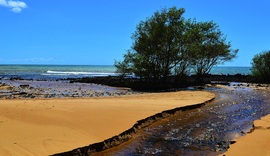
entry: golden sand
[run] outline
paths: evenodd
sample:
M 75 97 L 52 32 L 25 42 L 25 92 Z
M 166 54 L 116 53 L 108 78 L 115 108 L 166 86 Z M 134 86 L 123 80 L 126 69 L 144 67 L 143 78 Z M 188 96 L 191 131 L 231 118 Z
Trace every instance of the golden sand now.
M 269 156 L 270 154 L 270 128 L 269 130 L 270 124 L 270 115 L 269 115 L 265 117 L 264 117 L 259 120 L 254 121 L 254 126 L 251 131 L 251 132 L 244 136 L 238 139 L 235 139 L 236 143 L 231 145 L 227 152 L 221 155 L 232 156 Z
M 55 99 L 34 99 L 24 100 L 20 99 L 16 100 L 0 100 L 0 155 L 10 156 L 31 155 L 35 156 L 42 155 L 49 155 L 61 152 L 67 151 L 94 143 L 102 141 L 120 133 L 132 127 L 136 121 L 140 120 L 160 112 L 178 107 L 202 103 L 215 97 L 213 93 L 198 91 L 179 91 L 181 92 L 159 93 L 114 97 L 83 98 Z

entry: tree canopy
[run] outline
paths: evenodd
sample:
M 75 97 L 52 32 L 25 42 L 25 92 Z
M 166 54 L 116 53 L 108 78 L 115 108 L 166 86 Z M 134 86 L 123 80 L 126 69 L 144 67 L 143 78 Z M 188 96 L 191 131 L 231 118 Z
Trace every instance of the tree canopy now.
M 252 63 L 251 73 L 255 76 L 261 78 L 266 82 L 269 83 L 270 81 L 270 51 L 264 51 L 257 54 L 256 54 L 252 60 L 251 65 Z
M 218 25 L 212 21 L 208 22 L 198 22 L 198 24 L 195 20 L 193 23 L 190 23 L 191 34 L 190 38 L 191 42 L 188 49 L 191 53 L 191 57 L 190 58 L 192 63 L 192 67 L 197 77 L 197 81 L 201 82 L 202 80 L 203 82 L 203 76 L 211 71 L 211 70 L 213 66 L 222 64 L 227 61 L 230 61 L 237 56 L 238 50 L 232 50 L 231 48 L 231 44 L 230 42 L 226 42 L 226 36 L 224 36 L 220 29 Z
M 146 79 L 153 82 L 166 82 L 168 76 L 175 76 L 175 80 L 182 80 L 189 72 L 192 69 L 198 77 L 198 81 L 202 81 L 203 75 L 208 73 L 214 65 L 217 65 L 230 60 L 236 56 L 238 50 L 232 50 L 230 42 L 226 42 L 226 36 L 224 36 L 218 28 L 218 24 L 212 22 L 199 22 L 190 19 L 186 20 L 183 16 L 185 9 L 183 8 L 177 9 L 176 6 L 168 9 L 164 8 L 155 12 L 152 16 L 148 17 L 145 21 L 140 21 L 136 27 L 136 31 L 132 35 L 133 44 L 124 56 L 124 61 L 115 61 L 115 65 L 118 73 L 124 75 L 128 73 L 133 73 L 138 77 Z

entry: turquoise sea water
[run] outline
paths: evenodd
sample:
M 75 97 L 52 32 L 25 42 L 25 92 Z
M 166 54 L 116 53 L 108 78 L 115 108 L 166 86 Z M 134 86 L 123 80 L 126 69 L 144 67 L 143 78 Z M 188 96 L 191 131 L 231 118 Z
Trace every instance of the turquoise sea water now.
M 223 75 L 221 74 L 225 75 L 229 75 L 228 74 L 232 75 L 239 74 L 246 75 L 250 74 L 250 68 L 252 67 L 213 67 L 210 73 L 210 74 Z
M 93 76 L 99 76 L 116 75 L 114 74 L 115 70 L 115 66 L 99 65 L 0 65 L 0 77 L 11 77 L 18 76 L 24 78 L 46 78 L 44 79 L 49 78 L 53 79 L 58 78 L 63 78 L 72 77 L 72 78 L 76 77 Z
M 21 77 L 27 79 L 31 79 L 31 78 L 35 79 L 39 78 L 48 79 L 64 78 L 71 77 L 71 78 L 78 77 L 82 77 L 89 76 L 91 77 L 96 76 L 100 76 L 117 75 L 114 73 L 116 69 L 113 65 L 0 65 L 0 77 L 14 77 L 16 76 Z M 250 73 L 249 69 L 251 68 L 249 67 L 213 67 L 213 68 L 210 73 L 213 74 L 217 74 L 221 75 L 222 74 L 226 75 L 228 74 L 232 75 L 237 74 L 244 74 L 246 75 Z

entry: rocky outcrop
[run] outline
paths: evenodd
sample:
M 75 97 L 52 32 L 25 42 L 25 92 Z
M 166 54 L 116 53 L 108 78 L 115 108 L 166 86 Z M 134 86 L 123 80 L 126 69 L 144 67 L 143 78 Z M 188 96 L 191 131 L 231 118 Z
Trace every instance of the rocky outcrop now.
M 17 86 L 5 84 L 6 83 L 1 83 L 0 86 L 0 99 L 19 99 L 40 98 L 65 98 L 70 97 L 74 98 L 91 97 L 112 96 L 118 96 L 136 94 L 140 94 L 139 92 L 129 91 L 129 90 L 117 92 L 109 91 L 99 92 L 101 91 L 82 90 L 84 89 L 79 88 L 75 90 L 73 89 L 63 90 L 63 89 L 43 88 L 32 87 L 29 85 L 21 85 Z

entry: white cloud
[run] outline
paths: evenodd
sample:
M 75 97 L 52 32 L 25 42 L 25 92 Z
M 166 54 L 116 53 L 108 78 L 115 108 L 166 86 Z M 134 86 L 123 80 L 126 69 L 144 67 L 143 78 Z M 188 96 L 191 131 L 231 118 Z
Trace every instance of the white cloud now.
M 18 13 L 22 11 L 22 8 L 26 8 L 27 6 L 24 2 L 18 1 L 14 1 L 10 0 L 6 1 L 8 0 L 0 0 L 0 5 L 3 6 L 8 7 L 13 9 L 10 10 L 16 13 Z
M 7 1 L 8 6 L 16 8 L 17 7 L 21 8 L 25 8 L 28 6 L 23 2 L 17 1 L 13 1 L 9 0 L 11 1 Z
M 22 12 L 21 11 L 22 9 L 17 7 L 10 10 L 16 13 Z
M 5 6 L 7 6 L 6 0 L 0 0 L 0 5 Z

